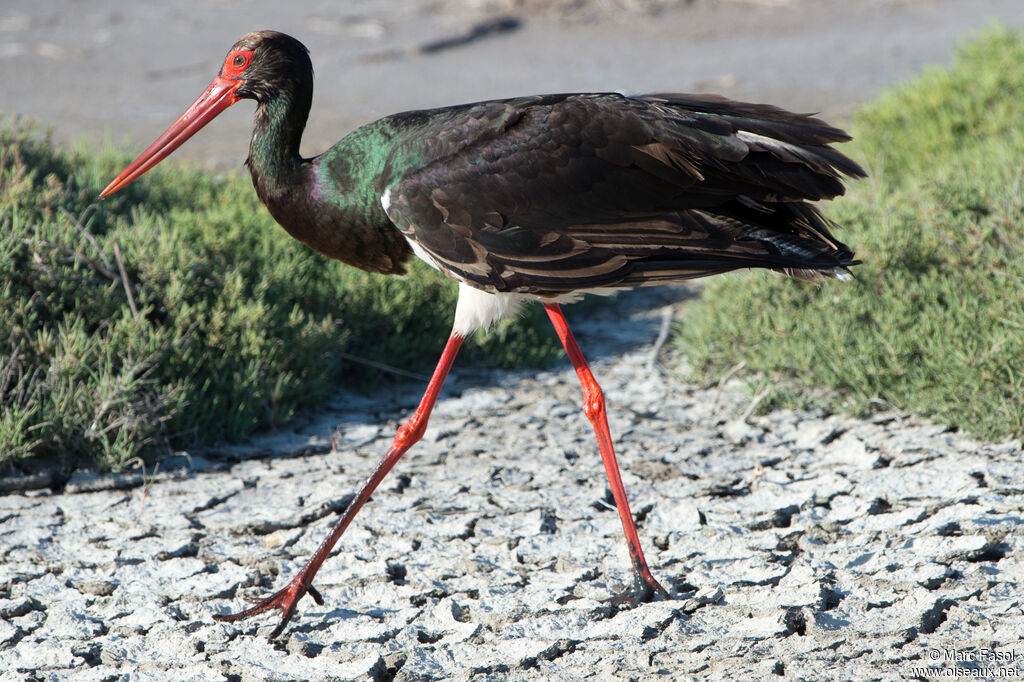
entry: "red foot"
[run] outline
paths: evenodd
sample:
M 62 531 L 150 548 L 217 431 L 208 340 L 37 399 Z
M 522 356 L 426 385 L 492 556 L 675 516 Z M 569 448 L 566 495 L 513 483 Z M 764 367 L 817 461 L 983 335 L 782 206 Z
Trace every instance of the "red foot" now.
M 317 604 L 321 606 L 325 603 L 319 592 L 312 585 L 303 585 L 303 576 L 304 572 L 300 572 L 285 588 L 267 597 L 261 598 L 248 598 L 249 601 L 256 602 L 254 606 L 237 613 L 212 616 L 216 620 L 226 622 L 241 620 L 274 608 L 278 608 L 283 612 L 282 619 L 269 636 L 275 639 L 284 629 L 294 615 L 299 600 L 308 592 Z

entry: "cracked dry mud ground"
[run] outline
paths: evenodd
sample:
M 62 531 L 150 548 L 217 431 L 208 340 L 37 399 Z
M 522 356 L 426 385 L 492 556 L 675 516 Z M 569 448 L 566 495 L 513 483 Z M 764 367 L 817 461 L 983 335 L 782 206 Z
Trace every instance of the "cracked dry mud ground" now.
M 630 579 L 618 517 L 606 502 L 604 476 L 589 425 L 580 411 L 577 378 L 566 364 L 538 374 L 501 372 L 496 378 L 458 367 L 423 440 L 400 464 L 359 516 L 317 578 L 326 606 L 306 601 L 280 641 L 267 641 L 273 618 L 223 625 L 212 618 L 287 580 L 314 549 L 354 488 L 368 473 L 418 396 L 419 384 L 397 384 L 371 398 L 341 393 L 317 422 L 220 455 L 244 457 L 272 449 L 276 455 L 228 463 L 199 458 L 171 463 L 146 486 L 126 487 L 132 479 L 76 475 L 59 495 L 43 491 L 0 496 L 0 680 L 45 679 L 108 680 L 400 679 L 645 679 L 653 675 L 877 679 L 911 678 L 916 666 L 979 666 L 979 662 L 935 663 L 932 651 L 1012 650 L 1024 635 L 1020 557 L 1023 491 L 1018 445 L 980 445 L 938 426 L 888 413 L 869 420 L 782 411 L 742 419 L 751 398 L 734 383 L 708 389 L 683 384 L 648 359 L 670 289 L 579 322 L 580 344 L 607 358 L 593 363 L 607 394 L 626 484 L 653 569 L 677 598 L 621 611 L 601 602 Z M 328 453 L 331 426 L 338 451 Z
M 1018 657 L 1002 668 L 1020 671 L 1024 618 L 1020 556 L 1024 485 L 1019 444 L 984 445 L 897 413 L 862 422 L 848 417 L 780 412 L 743 419 L 751 399 L 736 383 L 709 389 L 687 385 L 647 363 L 665 304 L 640 295 L 577 325 L 580 342 L 607 394 L 625 482 L 652 568 L 678 599 L 619 611 L 601 602 L 630 579 L 621 526 L 605 499 L 605 479 L 589 425 L 579 410 L 579 387 L 567 362 L 541 374 L 477 372 L 460 360 L 426 435 L 369 502 L 318 577 L 326 606 L 306 601 L 282 640 L 268 643 L 272 617 L 230 625 L 211 620 L 290 578 L 320 541 L 351 491 L 365 477 L 419 397 L 422 384 L 399 384 L 368 397 L 341 393 L 316 421 L 243 447 L 167 462 L 147 487 L 136 474 L 114 477 L 76 476 L 62 489 L 0 494 L 0 680 L 580 679 L 716 678 L 907 679 L 930 665 L 978 672 L 986 660 L 936 661 L 939 656 L 1013 650 Z M 249 29 L 274 26 L 302 36 L 313 50 L 319 79 L 306 152 L 316 153 L 352 126 L 397 110 L 528 92 L 607 88 L 709 90 L 835 115 L 932 62 L 946 62 L 955 40 L 997 15 L 1010 26 L 1024 25 L 1020 0 L 944 2 L 800 0 L 766 3 L 690 1 L 653 19 L 619 10 L 630 2 L 576 2 L 612 9 L 612 16 L 572 28 L 531 15 L 516 32 L 423 59 L 407 48 L 461 31 L 504 1 L 461 3 L 360 2 L 342 16 L 333 2 L 252 2 L 240 23 L 236 3 L 103 3 L 13 0 L 0 9 L 1 109 L 38 117 L 65 139 L 113 130 L 146 145 L 197 93 L 230 42 Z M 236 108 L 216 131 L 178 153 L 219 167 L 238 167 L 247 143 L 251 112 Z

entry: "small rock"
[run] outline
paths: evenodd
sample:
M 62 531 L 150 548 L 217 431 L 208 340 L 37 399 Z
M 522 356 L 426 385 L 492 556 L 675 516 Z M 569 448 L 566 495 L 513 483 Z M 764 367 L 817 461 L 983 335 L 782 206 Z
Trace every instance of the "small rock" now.
M 22 596 L 11 599 L 0 599 L 0 618 L 9 619 L 23 616 L 31 611 L 40 610 L 44 609 L 43 605 L 34 598 L 26 596 Z
M 760 438 L 764 431 L 742 419 L 734 419 L 727 422 L 722 429 L 722 436 L 728 441 L 734 444 L 742 445 Z
M 12 651 L 5 651 L 0 661 L 5 669 L 33 673 L 44 670 L 69 668 L 76 665 L 76 658 L 71 650 L 71 642 L 48 638 L 40 640 L 30 640 L 26 638 L 17 643 Z
M 108 580 L 97 580 L 84 580 L 73 583 L 72 586 L 80 592 L 84 594 L 88 594 L 98 596 L 108 596 L 114 593 L 117 586 L 116 582 Z
M 71 600 L 50 605 L 46 610 L 45 630 L 49 636 L 60 638 L 89 639 L 106 633 L 107 629 L 102 620 L 89 614 L 89 608 L 84 599 Z
M 25 635 L 21 629 L 6 620 L 0 620 L 0 649 L 6 648 Z

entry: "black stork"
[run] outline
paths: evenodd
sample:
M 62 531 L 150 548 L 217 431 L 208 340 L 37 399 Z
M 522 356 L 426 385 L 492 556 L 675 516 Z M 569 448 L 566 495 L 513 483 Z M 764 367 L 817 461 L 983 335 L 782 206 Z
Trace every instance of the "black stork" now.
M 708 95 L 672 94 L 629 96 L 613 93 L 531 96 L 395 114 L 361 127 L 316 158 L 301 158 L 299 145 L 311 105 L 313 76 L 307 49 L 299 41 L 276 31 L 249 32 L 230 49 L 218 74 L 196 101 L 100 194 L 106 198 L 153 167 L 226 108 L 243 99 L 256 100 L 255 126 L 247 162 L 258 197 L 286 231 L 316 251 L 367 271 L 402 275 L 412 254 L 460 283 L 453 329 L 420 404 L 315 554 L 283 589 L 243 611 L 215 617 L 230 622 L 277 607 L 284 615 L 270 637 L 280 635 L 306 592 L 323 605 L 312 579 L 361 507 L 398 460 L 424 433 L 428 418 L 463 339 L 534 300 L 542 303 L 582 383 L 584 413 L 591 421 L 627 541 L 634 574 L 632 587 L 611 600 L 626 605 L 669 595 L 649 571 L 622 483 L 607 422 L 603 396 L 558 306 L 587 292 L 666 283 L 745 268 L 765 268 L 802 279 L 845 278 L 855 261 L 851 250 L 831 235 L 832 224 L 810 202 L 842 195 L 844 177 L 864 177 L 862 168 L 829 145 L 850 139 L 844 132 L 810 116 Z

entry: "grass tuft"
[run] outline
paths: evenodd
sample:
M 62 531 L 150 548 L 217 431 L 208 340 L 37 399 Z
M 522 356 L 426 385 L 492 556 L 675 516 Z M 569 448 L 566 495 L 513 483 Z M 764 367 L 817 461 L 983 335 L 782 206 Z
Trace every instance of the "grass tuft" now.
M 1000 439 L 1024 434 L 1024 134 L 1024 35 L 997 28 L 989 30 L 961 48 L 951 69 L 932 68 L 910 84 L 888 93 L 859 112 L 852 130 L 855 140 L 844 149 L 868 168 L 872 178 L 854 184 L 848 196 L 829 205 L 830 216 L 846 228 L 841 235 L 863 261 L 851 283 L 828 282 L 820 288 L 759 273 L 710 281 L 699 304 L 677 329 L 677 342 L 704 381 L 713 381 L 741 361 L 763 382 L 775 385 L 766 404 L 800 406 L 813 402 L 861 414 L 891 406 L 951 424 L 981 438 Z

